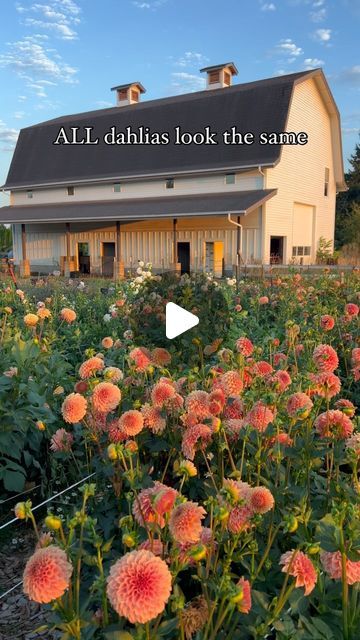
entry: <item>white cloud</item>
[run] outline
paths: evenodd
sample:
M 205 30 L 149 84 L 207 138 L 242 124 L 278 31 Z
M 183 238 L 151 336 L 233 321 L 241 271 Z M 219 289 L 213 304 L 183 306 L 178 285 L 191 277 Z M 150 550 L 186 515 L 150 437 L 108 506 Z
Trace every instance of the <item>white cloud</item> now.
M 261 10 L 264 11 L 274 11 L 276 10 L 276 6 L 274 3 L 270 2 L 271 3 L 266 2 L 262 2 L 261 5 Z
M 303 48 L 299 47 L 289 38 L 288 38 L 280 41 L 280 42 L 276 47 L 277 52 L 289 56 L 286 62 L 290 63 L 294 62 L 296 58 L 303 54 Z
M 147 1 L 137 0 L 133 0 L 133 5 L 138 8 L 140 9 L 155 10 L 159 8 L 167 2 L 167 0 L 151 0 Z
M 23 39 L 12 43 L 8 43 L 8 52 L 0 54 L 0 67 L 10 69 L 25 80 L 25 84 L 36 92 L 39 97 L 44 97 L 45 93 L 44 89 L 44 85 L 57 84 L 58 82 L 67 83 L 75 83 L 77 70 L 61 60 L 56 59 L 49 49 L 45 48 L 41 42 L 34 42 L 33 37 L 24 37 Z
M 321 67 L 326 63 L 322 60 L 317 58 L 306 58 L 304 61 L 304 63 L 306 70 L 310 70 L 316 68 Z
M 3 151 L 12 151 L 16 143 L 18 137 L 19 131 L 16 129 L 7 127 L 7 125 L 0 119 L 0 149 Z
M 210 60 L 201 53 L 188 51 L 181 57 L 174 61 L 174 65 L 181 67 L 185 67 L 200 66 L 208 62 Z
M 172 86 L 176 93 L 180 94 L 183 93 L 187 93 L 201 90 L 205 88 L 205 79 L 197 75 L 184 72 L 172 72 Z
M 54 22 L 47 22 L 31 18 L 26 18 L 24 25 L 28 26 L 33 26 L 41 29 L 53 31 L 62 39 L 67 40 L 73 40 L 77 38 L 77 33 L 66 24 Z
M 319 9 L 310 13 L 310 17 L 313 22 L 321 22 L 324 20 L 325 20 L 327 13 L 326 8 L 321 8 Z
M 54 33 L 58 37 L 65 40 L 72 40 L 77 37 L 77 33 L 74 27 L 80 23 L 79 15 L 81 11 L 80 7 L 72 0 L 48 0 L 48 4 L 38 3 L 34 3 L 26 7 L 17 4 L 16 10 L 24 17 L 23 25 L 33 27 Z M 29 13 L 34 14 L 34 18 L 28 15 L 24 16 Z
M 25 112 L 23 111 L 15 111 L 13 115 L 14 118 L 17 119 L 23 119 L 24 115 L 25 117 Z
M 315 39 L 319 42 L 323 44 L 328 43 L 331 39 L 332 30 L 330 29 L 320 28 L 315 31 L 313 35 Z

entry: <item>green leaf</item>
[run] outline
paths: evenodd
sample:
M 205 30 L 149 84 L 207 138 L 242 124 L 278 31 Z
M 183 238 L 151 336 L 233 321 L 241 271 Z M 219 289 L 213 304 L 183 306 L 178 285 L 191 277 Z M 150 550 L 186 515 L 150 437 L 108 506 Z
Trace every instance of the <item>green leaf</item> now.
M 24 487 L 26 476 L 19 472 L 8 470 L 6 470 L 4 478 L 4 486 L 6 490 L 11 491 L 21 491 Z

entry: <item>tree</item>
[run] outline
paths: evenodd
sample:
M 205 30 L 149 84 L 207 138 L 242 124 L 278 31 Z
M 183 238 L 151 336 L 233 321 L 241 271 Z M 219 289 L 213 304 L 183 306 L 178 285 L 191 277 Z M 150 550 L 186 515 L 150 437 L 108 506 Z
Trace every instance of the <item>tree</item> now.
M 336 211 L 335 234 L 335 244 L 338 248 L 344 245 L 356 242 L 360 244 L 359 235 L 357 231 L 357 241 L 354 237 L 354 230 L 359 228 L 360 184 L 360 144 L 358 143 L 355 148 L 355 150 L 349 161 L 350 165 L 350 171 L 345 175 L 346 183 L 348 186 L 348 191 L 340 193 L 337 198 Z
M 4 251 L 10 249 L 12 244 L 12 235 L 11 228 L 0 225 L 0 251 Z

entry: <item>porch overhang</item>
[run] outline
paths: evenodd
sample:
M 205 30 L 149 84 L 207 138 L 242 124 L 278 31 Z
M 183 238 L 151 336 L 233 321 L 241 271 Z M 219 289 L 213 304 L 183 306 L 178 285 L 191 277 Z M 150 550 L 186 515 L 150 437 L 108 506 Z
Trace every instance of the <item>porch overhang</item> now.
M 191 195 L 171 196 L 148 198 L 124 199 L 101 201 L 43 204 L 37 205 L 7 206 L 0 208 L 0 223 L 10 224 L 76 222 L 93 222 L 120 221 L 127 222 L 151 219 L 228 215 L 228 213 L 240 215 L 246 215 L 277 194 L 276 188 L 267 190 L 235 191 L 228 193 L 211 193 Z

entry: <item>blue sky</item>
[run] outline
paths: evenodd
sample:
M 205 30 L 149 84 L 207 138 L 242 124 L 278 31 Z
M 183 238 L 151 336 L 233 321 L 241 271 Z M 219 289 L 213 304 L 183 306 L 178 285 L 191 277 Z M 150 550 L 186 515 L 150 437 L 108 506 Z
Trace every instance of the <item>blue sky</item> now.
M 56 116 L 114 105 L 115 95 L 109 91 L 111 86 L 135 80 L 141 81 L 147 90 L 143 100 L 203 89 L 204 79 L 198 70 L 203 66 L 233 60 L 240 71 L 235 82 L 244 82 L 285 73 L 322 66 L 339 107 L 342 119 L 344 155 L 346 161 L 358 139 L 360 124 L 360 55 L 359 50 L 360 0 L 226 0 L 110 0 L 0 0 L 0 182 L 4 183 L 19 129 Z M 0 196 L 1 205 L 7 203 L 7 197 Z

